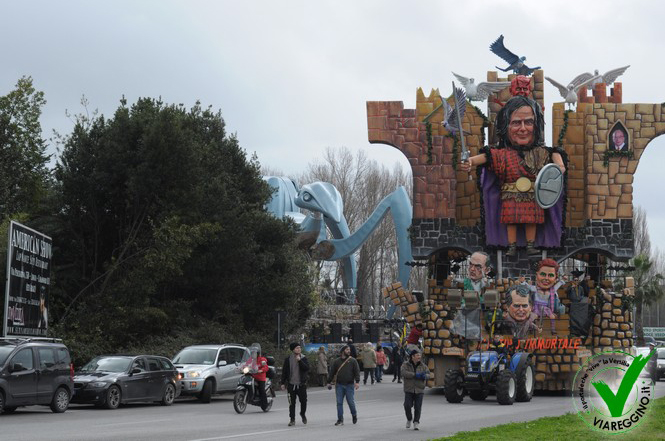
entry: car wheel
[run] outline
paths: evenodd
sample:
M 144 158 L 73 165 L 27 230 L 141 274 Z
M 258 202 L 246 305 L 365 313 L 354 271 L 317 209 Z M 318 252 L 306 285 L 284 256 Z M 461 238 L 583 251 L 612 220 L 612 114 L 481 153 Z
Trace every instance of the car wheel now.
M 451 369 L 446 372 L 444 379 L 444 390 L 445 396 L 448 402 L 453 403 L 459 403 L 463 401 L 464 395 L 464 382 L 463 375 L 461 371 L 456 369 Z
M 204 384 L 202 390 L 199 395 L 198 398 L 201 402 L 205 403 L 209 403 L 211 402 L 212 394 L 213 384 L 212 380 L 208 379 L 204 382 Z
M 516 396 L 516 383 L 515 374 L 511 371 L 507 369 L 504 369 L 499 376 L 496 383 L 496 394 L 498 403 L 502 405 L 511 405 L 514 403 Z
M 61 413 L 65 412 L 68 408 L 70 401 L 70 394 L 68 390 L 63 387 L 59 387 L 56 391 L 52 399 L 50 406 L 51 410 L 55 413 Z
M 240 390 L 235 393 L 233 403 L 234 410 L 239 414 L 243 414 L 247 407 L 246 396 L 246 390 Z M 272 405 L 272 399 L 269 404 Z
M 164 394 L 160 403 L 160 404 L 164 406 L 168 406 L 172 405 L 175 399 L 175 397 L 176 391 L 174 385 L 170 383 L 166 385 L 165 389 Z
M 5 402 L 4 395 L 2 391 L 0 391 L 0 414 L 3 413 L 4 406 Z
M 120 389 L 117 385 L 111 385 L 106 392 L 105 403 L 104 407 L 108 409 L 117 409 L 121 403 L 122 393 Z
M 535 380 L 535 375 L 533 365 L 527 362 L 522 368 L 518 374 L 517 372 L 516 380 L 517 384 L 516 401 L 521 402 L 527 402 L 531 401 L 533 395 Z

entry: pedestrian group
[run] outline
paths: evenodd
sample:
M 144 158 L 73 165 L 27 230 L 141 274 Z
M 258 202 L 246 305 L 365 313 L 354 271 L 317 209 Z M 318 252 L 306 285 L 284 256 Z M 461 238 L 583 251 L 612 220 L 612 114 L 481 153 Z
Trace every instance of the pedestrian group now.
M 335 426 L 344 425 L 344 401 L 346 401 L 353 425 L 358 422 L 358 414 L 355 401 L 355 392 L 360 386 L 360 369 L 358 358 L 363 362 L 363 384 L 367 384 L 368 377 L 372 385 L 376 382 L 381 383 L 383 376 L 383 369 L 388 361 L 383 347 L 379 344 L 374 348 L 371 343 L 364 344 L 359 354 L 351 338 L 341 349 L 338 357 L 328 367 L 328 359 L 324 347 L 320 347 L 317 354 L 316 373 L 319 386 L 327 385 L 328 390 L 335 389 L 337 416 Z M 412 333 L 403 344 L 392 351 L 390 360 L 394 366 L 393 382 L 403 383 L 405 416 L 407 429 L 419 430 L 420 419 L 426 381 L 431 378 L 431 373 L 422 359 L 422 355 L 418 340 L 422 334 L 422 326 L 414 327 Z M 302 353 L 302 346 L 295 342 L 290 344 L 291 354 L 284 360 L 280 385 L 282 390 L 286 390 L 289 404 L 289 426 L 295 426 L 296 404 L 300 402 L 300 416 L 303 424 L 307 424 L 306 412 L 307 406 L 307 385 L 310 367 L 307 359 Z

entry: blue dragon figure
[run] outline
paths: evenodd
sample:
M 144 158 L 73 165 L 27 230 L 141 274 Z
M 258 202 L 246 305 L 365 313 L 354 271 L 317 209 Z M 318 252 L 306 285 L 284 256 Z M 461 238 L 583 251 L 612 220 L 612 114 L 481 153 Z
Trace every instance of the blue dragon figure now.
M 357 280 L 356 265 L 353 255 L 367 240 L 386 215 L 390 212 L 394 222 L 398 246 L 399 280 L 406 289 L 411 269 L 406 263 L 412 261 L 411 244 L 408 230 L 412 222 L 412 209 L 406 189 L 401 186 L 382 200 L 370 216 L 357 231 L 351 234 L 343 212 L 343 203 L 341 195 L 334 185 L 326 182 L 315 182 L 298 187 L 294 181 L 287 177 L 266 176 L 262 178 L 274 189 L 273 197 L 266 206 L 267 211 L 279 218 L 291 217 L 300 227 L 298 242 L 299 247 L 306 249 L 315 260 L 342 261 L 345 288 L 355 289 Z M 327 230 L 331 232 L 332 238 L 328 239 Z M 307 214 L 302 213 L 301 209 L 307 210 Z

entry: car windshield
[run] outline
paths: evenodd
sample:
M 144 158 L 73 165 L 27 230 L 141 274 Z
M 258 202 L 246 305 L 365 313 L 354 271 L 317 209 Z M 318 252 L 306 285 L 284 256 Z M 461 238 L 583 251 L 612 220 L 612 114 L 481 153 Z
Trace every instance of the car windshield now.
M 2 366 L 15 347 L 16 346 L 0 346 L 0 366 Z
M 187 348 L 178 353 L 173 360 L 173 364 L 195 364 L 212 365 L 215 361 L 217 353 L 217 350 L 213 349 Z
M 658 359 L 665 359 L 665 348 L 659 348 L 658 350 L 657 348 Z
M 132 357 L 117 357 L 97 357 L 81 368 L 80 372 L 108 372 L 117 373 L 126 372 L 132 360 Z

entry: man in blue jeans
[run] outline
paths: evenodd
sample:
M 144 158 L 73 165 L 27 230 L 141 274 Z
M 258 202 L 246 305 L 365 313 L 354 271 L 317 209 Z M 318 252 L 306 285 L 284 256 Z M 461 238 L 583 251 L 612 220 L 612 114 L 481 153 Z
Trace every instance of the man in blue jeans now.
M 357 414 L 354 397 L 355 391 L 359 388 L 360 374 L 359 366 L 355 358 L 351 357 L 351 351 L 348 345 L 342 348 L 340 357 L 333 362 L 329 375 L 328 382 L 328 389 L 331 389 L 333 384 L 335 384 L 336 395 L 337 413 L 338 418 L 335 424 L 337 426 L 343 425 L 343 403 L 345 396 L 352 416 L 353 424 L 357 424 Z

